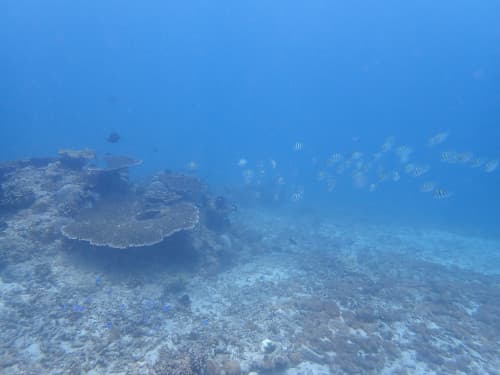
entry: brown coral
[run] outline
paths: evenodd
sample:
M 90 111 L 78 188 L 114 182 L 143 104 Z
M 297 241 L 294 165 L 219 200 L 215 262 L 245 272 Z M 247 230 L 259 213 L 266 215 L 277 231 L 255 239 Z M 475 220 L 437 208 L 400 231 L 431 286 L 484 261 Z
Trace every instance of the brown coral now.
M 137 159 L 126 156 L 121 156 L 106 154 L 103 159 L 105 164 L 105 167 L 94 165 L 87 167 L 88 174 L 87 176 L 89 185 L 91 185 L 96 192 L 103 195 L 114 194 L 117 192 L 125 192 L 129 190 L 130 186 L 128 179 L 128 168 L 142 164 L 142 160 Z
M 134 166 L 140 165 L 142 164 L 142 160 L 133 158 L 127 156 L 113 155 L 107 154 L 109 155 L 105 155 L 103 159 L 106 163 L 108 169 L 119 169 L 128 168 Z
M 202 193 L 205 189 L 205 187 L 201 181 L 196 177 L 178 173 L 164 172 L 158 175 L 157 174 L 157 179 L 165 185 L 167 189 L 183 196 Z
M 64 157 L 72 159 L 83 159 L 90 160 L 95 158 L 95 152 L 90 149 L 86 148 L 81 150 L 67 149 L 62 149 L 58 151 L 58 154 L 62 157 Z
M 90 149 L 86 148 L 81 150 L 66 149 L 62 149 L 58 151 L 60 158 L 61 164 L 66 167 L 72 169 L 79 169 L 83 167 L 88 161 L 94 159 L 96 155 L 94 151 Z
M 238 361 L 234 360 L 229 360 L 224 363 L 224 368 L 225 374 L 230 375 L 240 375 L 241 373 L 241 369 L 240 364 Z
M 181 196 L 173 191 L 169 190 L 165 185 L 158 181 L 153 181 L 147 188 L 144 194 L 144 199 L 146 204 L 148 205 L 169 204 L 181 199 Z
M 123 170 L 127 169 L 133 166 L 137 166 L 142 164 L 142 160 L 126 156 L 106 154 L 103 158 L 105 165 L 105 167 L 91 166 L 87 169 L 91 172 L 107 172 Z
M 199 221 L 199 212 L 197 207 L 191 203 L 185 202 L 180 202 L 154 210 L 144 210 L 140 202 L 129 197 L 124 197 L 120 199 L 99 201 L 94 207 L 82 211 L 75 221 L 63 227 L 62 232 L 66 238 L 87 241 L 94 246 L 105 246 L 123 249 L 133 247 L 149 246 L 157 243 L 179 231 L 193 229 Z

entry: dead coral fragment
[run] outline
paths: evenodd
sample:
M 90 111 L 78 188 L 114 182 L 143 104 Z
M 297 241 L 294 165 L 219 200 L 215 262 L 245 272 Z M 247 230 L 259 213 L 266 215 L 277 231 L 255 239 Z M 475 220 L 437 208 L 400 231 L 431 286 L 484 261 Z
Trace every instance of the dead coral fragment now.
M 180 202 L 162 208 L 153 213 L 143 210 L 142 206 L 136 199 L 125 199 L 99 201 L 93 208 L 84 210 L 73 222 L 63 227 L 62 232 L 65 237 L 72 239 L 86 241 L 95 246 L 105 246 L 122 249 L 133 247 L 149 246 L 157 243 L 179 231 L 193 229 L 199 221 L 199 212 L 196 206 L 187 202 Z

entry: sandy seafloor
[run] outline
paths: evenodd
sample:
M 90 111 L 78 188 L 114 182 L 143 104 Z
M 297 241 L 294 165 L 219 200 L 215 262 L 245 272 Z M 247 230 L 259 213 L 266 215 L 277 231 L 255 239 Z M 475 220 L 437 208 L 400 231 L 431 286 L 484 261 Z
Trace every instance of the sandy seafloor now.
M 161 264 L 146 251 L 133 262 L 121 250 L 87 250 L 61 238 L 42 241 L 45 218 L 20 212 L 0 234 L 0 245 L 4 253 L 19 254 L 18 260 L 2 266 L 0 273 L 0 373 L 8 375 L 33 374 L 246 374 L 369 374 L 500 374 L 500 242 L 457 235 L 452 233 L 321 219 L 313 215 L 296 215 L 261 209 L 242 209 L 232 219 L 233 236 L 221 235 L 221 240 L 234 254 L 224 267 L 214 274 L 201 273 L 183 263 Z M 272 341 L 270 347 L 261 344 L 267 339 Z

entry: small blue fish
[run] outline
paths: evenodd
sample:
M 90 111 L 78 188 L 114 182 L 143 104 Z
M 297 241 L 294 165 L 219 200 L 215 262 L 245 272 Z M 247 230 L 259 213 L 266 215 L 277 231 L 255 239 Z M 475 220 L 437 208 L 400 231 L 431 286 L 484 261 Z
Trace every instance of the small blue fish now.
M 76 304 L 74 305 L 73 306 L 73 311 L 78 313 L 83 314 L 85 311 L 85 307 L 81 305 Z
M 209 320 L 207 319 L 203 319 L 202 322 L 203 325 L 206 326 L 209 324 Z
M 106 325 L 107 330 L 108 329 L 112 329 L 113 327 L 113 326 L 112 322 L 107 322 Z
M 97 276 L 95 280 L 96 285 L 100 285 L 102 281 L 102 280 L 101 276 Z
M 166 312 L 170 312 L 171 310 L 171 305 L 167 303 L 163 306 L 163 311 Z

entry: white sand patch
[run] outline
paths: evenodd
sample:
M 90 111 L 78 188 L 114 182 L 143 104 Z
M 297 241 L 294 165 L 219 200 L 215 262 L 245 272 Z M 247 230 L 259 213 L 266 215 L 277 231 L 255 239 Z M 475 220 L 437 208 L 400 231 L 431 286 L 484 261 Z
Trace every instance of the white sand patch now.
M 310 362 L 303 362 L 296 367 L 288 369 L 285 373 L 287 375 L 328 375 L 332 374 L 328 366 Z

